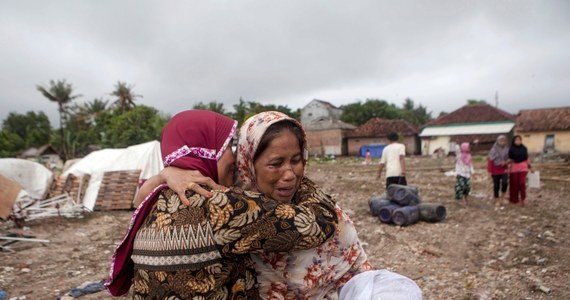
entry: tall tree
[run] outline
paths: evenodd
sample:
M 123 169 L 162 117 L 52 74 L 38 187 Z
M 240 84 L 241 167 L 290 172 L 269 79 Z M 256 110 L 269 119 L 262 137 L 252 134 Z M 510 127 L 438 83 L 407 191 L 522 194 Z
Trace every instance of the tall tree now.
M 4 121 L 0 133 L 0 157 L 12 157 L 24 150 L 30 147 L 37 147 L 49 143 L 52 130 L 48 117 L 42 112 L 37 113 L 30 111 L 25 114 L 18 114 L 13 112 L 12 111 Z
M 64 134 L 63 119 L 65 115 L 67 107 L 71 101 L 81 96 L 82 95 L 73 95 L 73 88 L 71 84 L 67 83 L 65 79 L 56 81 L 50 80 L 50 87 L 46 88 L 45 86 L 39 85 L 36 86 L 37 90 L 41 92 L 43 96 L 47 98 L 51 101 L 56 102 L 58 106 L 60 129 L 61 144 L 60 145 L 62 151 L 63 149 L 64 159 L 67 158 L 65 149 L 65 145 L 63 144 L 64 138 Z
M 360 102 L 353 103 L 343 106 L 343 112 L 340 119 L 345 122 L 357 125 L 360 125 L 372 118 L 377 117 L 388 119 L 397 119 L 402 117 L 400 109 L 393 104 L 388 103 L 384 100 L 374 99 L 367 99 L 364 103 Z
M 118 81 L 115 86 L 115 90 L 110 94 L 116 97 L 116 101 L 114 103 L 115 107 L 122 113 L 127 111 L 136 105 L 134 101 L 138 98 L 142 98 L 144 96 L 133 93 L 134 86 L 128 84 L 124 82 Z
M 298 120 L 300 119 L 300 109 L 294 110 L 290 109 L 288 106 L 269 104 L 263 104 L 258 102 L 252 101 L 244 101 L 240 96 L 239 102 L 233 106 L 235 112 L 227 114 L 231 117 L 237 120 L 241 124 L 248 118 L 258 113 L 266 111 L 278 111 L 288 115 Z
M 97 145 L 101 145 L 102 136 L 97 125 L 96 127 L 100 115 L 107 112 L 106 107 L 106 102 L 98 99 L 96 99 L 91 102 L 84 103 L 80 105 L 75 104 L 69 108 L 66 126 L 65 142 L 68 147 L 68 152 L 69 158 L 81 157 L 89 153 L 91 146 Z
M 418 125 L 422 125 L 432 120 L 431 112 L 427 112 L 427 107 L 420 105 L 416 107 L 414 101 L 410 98 L 406 98 L 402 106 L 402 114 L 401 118 L 413 124 Z
M 108 109 L 108 100 L 104 100 L 100 98 L 96 98 L 90 102 L 86 102 L 84 105 L 86 110 L 90 115 L 94 115 L 95 116 Z
M 195 109 L 208 110 L 216 112 L 221 114 L 226 115 L 226 110 L 225 112 L 224 104 L 221 102 L 212 101 L 204 105 L 204 103 L 203 102 L 199 102 L 192 107 Z
M 110 121 L 106 130 L 105 142 L 105 146 L 110 147 L 117 147 L 121 148 L 149 141 L 159 139 L 162 129 L 168 120 L 161 116 L 156 109 L 143 105 L 139 105 L 123 114 L 114 116 Z
M 482 99 L 468 99 L 467 102 L 468 105 L 472 105 L 487 104 L 486 100 Z

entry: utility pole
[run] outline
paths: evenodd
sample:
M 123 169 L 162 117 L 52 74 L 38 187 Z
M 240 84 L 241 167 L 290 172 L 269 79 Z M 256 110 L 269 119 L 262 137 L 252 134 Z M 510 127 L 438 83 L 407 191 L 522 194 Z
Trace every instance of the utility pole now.
M 498 91 L 496 91 L 495 96 L 495 104 L 498 109 L 499 102 L 498 97 Z

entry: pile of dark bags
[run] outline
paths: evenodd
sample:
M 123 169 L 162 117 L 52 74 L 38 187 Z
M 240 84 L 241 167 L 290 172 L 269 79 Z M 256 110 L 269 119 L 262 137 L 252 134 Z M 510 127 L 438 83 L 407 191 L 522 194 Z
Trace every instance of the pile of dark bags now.
M 444 220 L 446 216 L 446 207 L 440 203 L 422 203 L 418 191 L 417 187 L 392 184 L 388 188 L 385 194 L 378 196 L 373 196 L 369 201 L 369 205 L 372 215 L 378 217 L 382 223 L 392 223 L 401 226 L 413 225 L 419 221 L 436 222 Z

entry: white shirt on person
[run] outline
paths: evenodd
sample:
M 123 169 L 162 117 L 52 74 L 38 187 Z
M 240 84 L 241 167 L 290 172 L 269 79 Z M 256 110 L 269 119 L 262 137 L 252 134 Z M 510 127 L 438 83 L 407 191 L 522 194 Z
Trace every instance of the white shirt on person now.
M 400 156 L 405 156 L 405 145 L 398 143 L 391 143 L 383 149 L 380 163 L 385 164 L 386 172 L 386 177 L 395 177 L 402 176 L 402 171 L 400 161 Z

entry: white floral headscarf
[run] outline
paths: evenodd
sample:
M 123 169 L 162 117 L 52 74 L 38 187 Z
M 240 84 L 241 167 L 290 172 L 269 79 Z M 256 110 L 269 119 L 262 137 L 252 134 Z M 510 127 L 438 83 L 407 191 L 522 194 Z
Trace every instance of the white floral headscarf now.
M 305 132 L 301 124 L 295 119 L 277 111 L 268 111 L 266 112 L 259 113 L 247 119 L 241 127 L 238 134 L 237 161 L 237 165 L 239 185 L 244 189 L 248 190 L 255 186 L 256 179 L 254 167 L 253 158 L 256 152 L 260 142 L 267 129 L 273 124 L 281 121 L 288 120 L 297 125 L 302 130 L 305 148 L 303 151 L 303 159 L 307 159 L 306 141 Z

